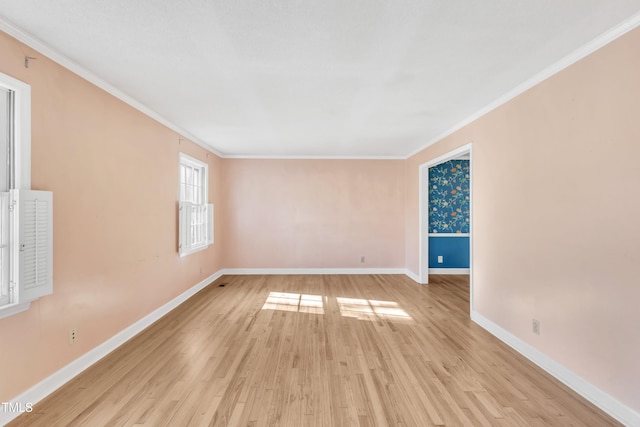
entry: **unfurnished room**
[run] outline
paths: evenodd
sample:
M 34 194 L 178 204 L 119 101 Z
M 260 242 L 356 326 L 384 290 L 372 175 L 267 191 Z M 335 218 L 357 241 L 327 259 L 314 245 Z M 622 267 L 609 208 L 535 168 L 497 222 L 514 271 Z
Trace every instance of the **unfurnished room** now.
M 196 0 L 0 0 L 0 426 L 640 426 L 640 191 L 640 0 L 438 2 L 434 1 L 288 0 L 248 1 Z

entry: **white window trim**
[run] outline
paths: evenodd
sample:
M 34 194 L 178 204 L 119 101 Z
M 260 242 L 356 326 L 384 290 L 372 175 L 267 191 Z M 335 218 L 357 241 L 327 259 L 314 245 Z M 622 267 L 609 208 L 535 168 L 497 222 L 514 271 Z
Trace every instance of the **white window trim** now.
M 14 142 L 13 146 L 14 160 L 15 165 L 18 172 L 14 177 L 14 189 L 31 189 L 31 86 L 4 73 L 0 73 L 0 87 L 7 89 L 14 92 Z M 31 301 L 22 302 L 18 301 L 7 305 L 0 306 L 0 319 L 25 311 L 30 307 Z
M 178 174 L 178 213 L 179 231 L 178 252 L 181 257 L 207 249 L 213 243 L 214 227 L 213 215 L 214 209 L 213 205 L 208 203 L 208 190 L 209 168 L 208 164 L 183 153 L 179 153 Z M 207 240 L 203 243 L 191 246 L 185 245 L 185 241 L 184 237 L 189 227 L 186 223 L 186 218 L 190 218 L 185 213 L 185 209 L 190 209 L 193 204 L 182 201 L 182 184 L 181 169 L 183 164 L 204 170 L 202 185 L 202 198 L 203 202 L 201 205 L 205 206 L 207 226 Z
M 32 301 L 25 302 L 21 302 L 10 304 L 0 307 L 0 319 L 8 317 L 21 312 L 25 311 L 29 309 Z

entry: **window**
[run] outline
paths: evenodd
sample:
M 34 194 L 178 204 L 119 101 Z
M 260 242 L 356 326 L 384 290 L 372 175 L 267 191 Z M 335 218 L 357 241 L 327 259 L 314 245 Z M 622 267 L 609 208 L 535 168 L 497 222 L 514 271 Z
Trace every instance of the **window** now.
M 207 204 L 208 187 L 208 165 L 187 155 L 180 153 L 179 225 L 179 255 L 183 256 L 206 248 L 213 243 L 213 204 Z
M 0 307 L 7 305 L 10 301 L 9 294 L 9 267 L 10 263 L 9 252 L 9 195 L 11 175 L 12 168 L 10 164 L 12 144 L 12 129 L 13 92 L 4 87 L 0 87 L 0 161 L 2 173 L 0 177 Z
M 6 75 L 0 73 L 0 160 L 1 164 L 0 189 L 0 318 L 28 309 L 32 301 L 42 296 L 52 293 L 52 192 L 30 190 L 30 86 Z

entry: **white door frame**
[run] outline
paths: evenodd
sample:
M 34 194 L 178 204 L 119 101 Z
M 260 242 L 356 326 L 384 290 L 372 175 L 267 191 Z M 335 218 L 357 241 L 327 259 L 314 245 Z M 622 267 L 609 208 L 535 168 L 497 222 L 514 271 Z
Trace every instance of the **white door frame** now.
M 458 157 L 463 154 L 469 153 L 470 167 L 470 253 L 470 273 L 471 283 L 473 279 L 473 230 L 473 162 L 472 143 L 467 144 L 420 165 L 419 170 L 419 258 L 420 265 L 419 270 L 420 284 L 428 284 L 429 276 L 428 269 L 429 269 L 428 218 L 429 207 L 428 184 L 427 186 L 428 178 L 429 168 Z M 472 301 L 473 297 L 473 289 L 471 284 L 470 290 L 471 307 L 473 307 Z

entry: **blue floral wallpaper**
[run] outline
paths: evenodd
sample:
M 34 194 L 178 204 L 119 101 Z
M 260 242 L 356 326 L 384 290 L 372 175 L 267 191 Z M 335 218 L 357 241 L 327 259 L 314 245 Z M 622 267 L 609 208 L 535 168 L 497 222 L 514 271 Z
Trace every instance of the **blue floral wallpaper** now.
M 470 168 L 468 160 L 451 160 L 429 169 L 429 233 L 469 233 L 470 204 L 469 200 L 470 190 Z

